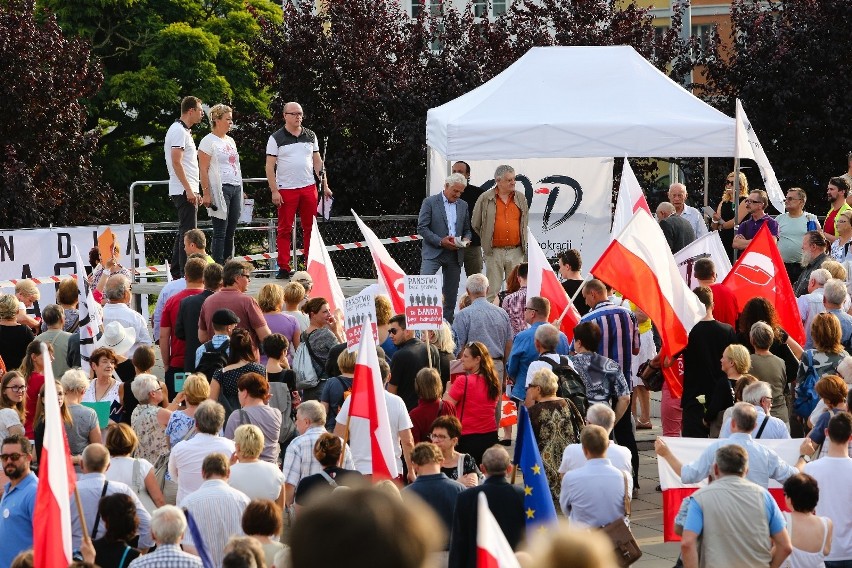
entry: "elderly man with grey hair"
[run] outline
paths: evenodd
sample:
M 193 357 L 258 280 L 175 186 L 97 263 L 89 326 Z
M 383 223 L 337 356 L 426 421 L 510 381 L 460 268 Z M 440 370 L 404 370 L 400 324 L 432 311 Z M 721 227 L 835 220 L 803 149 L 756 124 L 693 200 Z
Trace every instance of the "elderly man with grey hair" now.
M 770 478 L 782 484 L 787 478 L 801 470 L 806 463 L 801 456 L 794 467 L 783 461 L 774 450 L 755 442 L 750 433 L 756 428 L 757 412 L 754 406 L 746 402 L 739 402 L 734 405 L 730 425 L 732 434 L 727 438 L 721 438 L 707 446 L 694 462 L 683 465 L 661 437 L 655 441 L 655 451 L 660 458 L 665 459 L 685 484 L 698 483 L 707 478 L 713 467 L 717 450 L 722 447 L 733 444 L 743 447 L 748 455 L 749 469 L 746 476 L 748 480 L 767 489 Z
M 472 235 L 467 203 L 460 198 L 467 184 L 466 178 L 457 172 L 446 178 L 442 193 L 425 198 L 421 206 L 418 221 L 418 234 L 423 237 L 420 273 L 424 275 L 434 275 L 441 269 L 443 277 L 443 294 L 444 318 L 452 323 L 464 254 L 464 248 L 470 243 Z
M 755 426 L 750 435 L 755 439 L 790 439 L 789 427 L 780 419 L 769 415 L 772 402 L 772 390 L 769 384 L 761 380 L 745 387 L 742 394 L 742 401 L 753 405 L 757 414 Z M 720 433 L 720 438 L 728 438 L 731 434 L 731 413 L 727 412 Z
M 84 517 L 86 530 L 95 539 L 103 537 L 107 531 L 103 521 L 96 522 L 99 501 L 102 496 L 123 493 L 129 496 L 134 501 L 138 522 L 139 549 L 150 548 L 154 543 L 151 536 L 150 515 L 131 487 L 119 481 L 107 481 L 105 474 L 110 464 L 110 456 L 106 447 L 98 443 L 94 443 L 87 446 L 82 454 L 82 474 L 78 476 L 76 485 Z M 72 548 L 78 551 L 84 534 L 77 507 L 71 506 Z
M 315 457 L 313 451 L 314 446 L 318 438 L 325 432 L 326 411 L 320 401 L 303 401 L 298 407 L 296 413 L 296 428 L 299 434 L 287 447 L 283 461 L 282 470 L 285 476 L 285 506 L 294 504 L 295 490 L 301 480 L 307 476 L 317 474 L 323 471 L 323 467 Z M 344 469 L 355 469 L 353 460 L 348 443 L 344 449 Z
M 693 229 L 695 237 L 698 238 L 708 233 L 708 228 L 701 212 L 697 209 L 686 204 L 687 193 L 687 189 L 685 185 L 681 183 L 674 183 L 670 185 L 668 192 L 668 199 L 675 209 L 674 214 L 688 221 Z
M 527 248 L 528 206 L 525 195 L 515 189 L 516 177 L 514 169 L 507 165 L 499 165 L 495 172 L 495 187 L 486 191 L 478 198 L 472 214 L 471 222 L 473 229 L 481 236 L 481 245 L 485 258 L 486 274 L 491 285 L 488 294 L 488 302 L 492 301 L 514 267 L 525 261 Z
M 460 311 L 453 322 L 453 329 L 458 339 L 456 343 L 456 355 L 458 355 L 466 344 L 474 341 L 478 341 L 484 344 L 493 360 L 496 370 L 502 379 L 504 372 L 504 366 L 508 359 L 512 349 L 513 341 L 513 333 L 507 312 L 488 301 L 486 297 L 489 287 L 489 279 L 480 273 L 468 277 L 466 285 L 466 291 L 472 302 L 470 306 Z
M 672 253 L 676 253 L 695 240 L 696 236 L 693 228 L 689 221 L 684 217 L 676 215 L 675 206 L 668 202 L 662 202 L 657 206 L 656 213 L 656 217 Z
M 220 452 L 228 456 L 234 455 L 235 449 L 234 442 L 219 435 L 222 430 L 225 419 L 225 411 L 222 405 L 215 401 L 207 400 L 199 404 L 195 413 L 195 427 L 197 431 L 191 438 L 179 442 L 172 448 L 168 465 L 169 476 L 178 483 L 177 500 L 178 507 L 182 505 L 183 500 L 200 487 L 204 480 L 202 476 L 202 464 L 205 457 L 213 452 Z
M 841 342 L 847 352 L 852 351 L 852 317 L 842 309 L 848 298 L 847 288 L 843 281 L 835 278 L 831 278 L 825 284 L 823 288 L 823 302 L 826 312 L 832 314 L 839 320 L 841 328 Z
M 804 349 L 810 349 L 814 347 L 810 336 L 810 328 L 813 321 L 817 314 L 827 311 L 824 304 L 824 286 L 831 279 L 831 275 L 829 271 L 819 267 L 811 272 L 808 280 L 807 293 L 802 295 L 797 298 L 797 302 L 800 316 L 803 322 L 806 334 L 806 341 Z
M 610 406 L 602 403 L 597 403 L 590 406 L 587 411 L 586 418 L 587 425 L 595 425 L 604 428 L 610 435 L 615 425 L 615 413 Z M 632 476 L 632 456 L 630 450 L 623 446 L 616 444 L 614 440 L 610 439 L 606 456 L 616 468 Z M 567 445 L 564 451 L 558 471 L 562 476 L 569 471 L 582 467 L 587 461 L 580 443 Z
M 114 321 L 120 323 L 122 327 L 135 329 L 136 335 L 136 341 L 125 354 L 127 358 L 131 358 L 136 349 L 141 345 L 152 345 L 153 341 L 149 332 L 147 319 L 129 307 L 131 296 L 131 283 L 123 274 L 113 274 L 106 282 L 104 293 L 107 303 L 103 308 L 103 322 L 104 326 Z
M 183 511 L 172 505 L 164 505 L 153 512 L 151 516 L 151 531 L 158 548 L 153 552 L 140 556 L 129 564 L 129 568 L 159 568 L 165 566 L 183 568 L 202 568 L 203 564 L 199 557 L 182 551 L 180 547 L 180 543 L 187 529 L 187 522 Z

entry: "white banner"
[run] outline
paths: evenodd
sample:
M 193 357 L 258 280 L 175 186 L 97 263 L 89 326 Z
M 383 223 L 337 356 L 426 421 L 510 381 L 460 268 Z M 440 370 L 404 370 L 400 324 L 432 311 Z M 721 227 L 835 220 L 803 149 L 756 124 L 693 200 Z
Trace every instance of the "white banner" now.
M 732 266 L 729 258 L 725 250 L 718 231 L 712 231 L 697 239 L 673 255 L 680 272 L 690 289 L 698 285 L 692 273 L 695 261 L 702 258 L 710 258 L 713 262 L 716 270 L 717 282 L 722 282 L 731 270 Z
M 529 226 L 548 258 L 554 258 L 560 251 L 572 248 L 580 250 L 584 264 L 592 267 L 608 244 L 608 240 L 600 236 L 609 233 L 612 217 L 611 210 L 613 170 L 613 158 L 577 158 L 549 159 L 495 160 L 471 162 L 471 184 L 487 189 L 494 187 L 493 173 L 500 164 L 509 164 L 515 169 L 517 181 L 516 189 L 526 194 L 530 210 Z M 450 170 L 448 164 L 434 159 L 437 153 L 430 152 L 430 194 L 436 194 L 443 190 L 443 183 Z
M 0 280 L 17 280 L 35 277 L 56 276 L 69 276 L 75 273 L 77 267 L 73 254 L 72 246 L 77 245 L 83 258 L 83 262 L 87 262 L 88 252 L 92 247 L 97 245 L 97 236 L 105 230 L 108 226 L 85 226 L 79 227 L 10 230 L 0 231 Z M 130 225 L 110 225 L 121 251 L 120 263 L 129 266 L 129 249 Z M 41 298 L 30 312 L 40 316 L 40 307 L 55 302 L 56 284 L 48 283 L 39 286 Z M 145 266 L 144 240 L 142 232 L 142 225 L 136 224 L 136 266 Z M 2 293 L 13 293 L 13 288 L 3 288 Z

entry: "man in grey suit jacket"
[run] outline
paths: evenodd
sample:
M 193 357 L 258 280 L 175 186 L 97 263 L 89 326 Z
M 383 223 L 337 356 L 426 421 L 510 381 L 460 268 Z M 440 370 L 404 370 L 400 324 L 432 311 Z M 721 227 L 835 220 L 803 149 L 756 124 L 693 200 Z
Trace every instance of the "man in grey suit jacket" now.
M 423 237 L 422 251 L 421 274 L 426 275 L 436 274 L 441 268 L 443 276 L 444 318 L 452 323 L 465 247 L 459 245 L 459 239 L 468 244 L 471 238 L 471 229 L 466 201 L 459 199 L 468 182 L 463 175 L 456 173 L 446 178 L 443 192 L 426 198 L 423 202 L 420 210 L 418 222 L 418 234 Z

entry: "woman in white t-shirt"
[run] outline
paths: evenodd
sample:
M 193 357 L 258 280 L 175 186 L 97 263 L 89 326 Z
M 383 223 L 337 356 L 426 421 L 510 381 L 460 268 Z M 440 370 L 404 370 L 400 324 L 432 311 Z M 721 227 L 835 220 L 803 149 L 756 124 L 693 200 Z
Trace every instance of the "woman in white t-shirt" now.
M 235 452 L 234 457 L 237 461 L 230 467 L 230 476 L 228 482 L 232 487 L 244 493 L 251 499 L 268 499 L 274 501 L 283 509 L 285 492 L 284 488 L 285 478 L 283 473 L 276 465 L 258 459 L 264 447 L 264 436 L 260 428 L 251 424 L 245 424 L 236 428 L 234 435 Z
M 110 464 L 105 474 L 107 480 L 122 482 L 132 488 L 148 511 L 152 512 L 157 508 L 166 504 L 163 494 L 155 476 L 154 467 L 148 460 L 130 457 L 136 450 L 138 446 L 138 439 L 133 429 L 125 423 L 118 423 L 110 426 L 107 431 L 105 443 L 110 455 Z
M 213 225 L 212 254 L 215 261 L 220 264 L 234 255 L 234 233 L 241 213 L 243 200 L 242 191 L 242 176 L 237 148 L 234 140 L 227 134 L 233 124 L 231 108 L 219 103 L 210 109 L 210 118 L 212 126 L 211 133 L 204 137 L 198 146 L 198 154 L 203 204 L 207 209 Z

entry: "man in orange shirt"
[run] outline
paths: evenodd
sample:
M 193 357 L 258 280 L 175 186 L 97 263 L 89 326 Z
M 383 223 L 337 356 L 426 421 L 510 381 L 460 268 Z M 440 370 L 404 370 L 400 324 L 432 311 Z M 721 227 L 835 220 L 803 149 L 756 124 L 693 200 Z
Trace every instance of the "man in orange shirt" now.
M 480 235 L 482 249 L 485 257 L 486 275 L 489 282 L 488 301 L 492 301 L 502 286 L 507 276 L 515 266 L 526 260 L 528 213 L 528 206 L 524 194 L 515 190 L 516 181 L 514 168 L 507 165 L 499 165 L 495 172 L 495 187 L 483 193 L 476 202 L 471 219 L 473 230 Z

